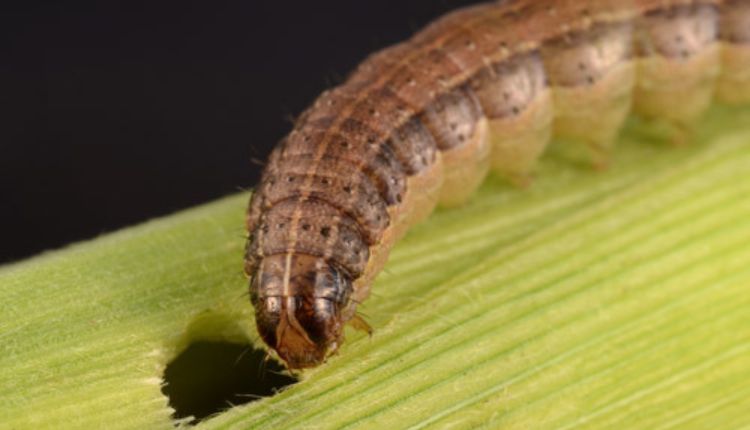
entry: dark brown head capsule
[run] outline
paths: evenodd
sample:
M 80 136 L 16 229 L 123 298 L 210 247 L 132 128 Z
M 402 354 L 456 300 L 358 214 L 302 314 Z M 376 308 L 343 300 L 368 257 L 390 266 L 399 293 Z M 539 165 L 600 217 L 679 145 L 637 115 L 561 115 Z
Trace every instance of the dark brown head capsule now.
M 342 315 L 349 299 L 351 284 L 345 273 L 320 258 L 303 254 L 289 253 L 264 257 L 260 263 L 258 271 L 251 281 L 250 289 L 252 302 L 255 308 L 257 329 L 264 341 L 273 348 L 290 369 L 308 368 L 317 366 L 338 349 L 343 340 L 343 323 Z

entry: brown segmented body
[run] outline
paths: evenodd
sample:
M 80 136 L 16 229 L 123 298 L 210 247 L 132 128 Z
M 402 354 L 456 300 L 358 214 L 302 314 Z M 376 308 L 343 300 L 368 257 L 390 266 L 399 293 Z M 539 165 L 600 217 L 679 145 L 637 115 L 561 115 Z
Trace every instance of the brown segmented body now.
M 609 151 L 624 120 L 630 112 L 666 121 L 675 129 L 675 139 L 681 139 L 714 98 L 727 103 L 750 103 L 750 0 L 508 0 L 461 9 L 439 19 L 408 40 L 368 57 L 342 85 L 324 93 L 297 121 L 292 131 L 271 155 L 260 184 L 252 198 L 247 218 L 248 241 L 245 270 L 251 280 L 250 290 L 260 336 L 292 369 L 317 366 L 343 342 L 343 326 L 348 322 L 367 327 L 356 315 L 356 305 L 368 297 L 371 283 L 384 264 L 391 246 L 414 224 L 427 217 L 437 204 L 456 206 L 470 197 L 490 169 L 521 185 L 527 183 L 534 164 L 553 135 L 584 143 L 596 165 L 606 164 Z

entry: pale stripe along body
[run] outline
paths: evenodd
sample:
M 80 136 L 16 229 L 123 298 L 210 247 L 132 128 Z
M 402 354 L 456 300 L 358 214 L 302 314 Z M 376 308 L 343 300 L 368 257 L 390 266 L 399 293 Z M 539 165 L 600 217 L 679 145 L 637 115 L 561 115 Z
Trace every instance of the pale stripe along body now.
M 323 94 L 297 121 L 293 130 L 272 154 L 249 208 L 247 226 L 249 233 L 245 271 L 251 278 L 250 290 L 260 336 L 292 368 L 315 367 L 340 346 L 345 322 L 367 326 L 355 314 L 356 305 L 368 297 L 371 282 L 384 265 L 390 248 L 412 225 L 427 217 L 438 203 L 448 206 L 462 204 L 479 186 L 490 169 L 522 185 L 553 135 L 585 143 L 595 164 L 604 164 L 625 117 L 631 112 L 663 120 L 672 125 L 679 140 L 715 97 L 726 103 L 750 103 L 750 0 L 507 0 L 458 10 L 437 20 L 409 40 L 372 55 L 340 86 Z

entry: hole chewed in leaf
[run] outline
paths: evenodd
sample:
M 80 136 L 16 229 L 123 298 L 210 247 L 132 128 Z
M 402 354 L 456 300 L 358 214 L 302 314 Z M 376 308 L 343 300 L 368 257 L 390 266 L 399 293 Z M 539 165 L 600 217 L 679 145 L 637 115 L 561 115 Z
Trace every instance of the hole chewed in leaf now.
M 165 384 L 161 390 L 169 399 L 170 406 L 175 410 L 174 418 L 182 421 L 191 417 L 193 424 L 237 405 L 244 404 L 273 395 L 283 388 L 296 382 L 295 378 L 286 374 L 283 367 L 275 360 L 267 360 L 265 351 L 253 347 L 252 345 L 217 341 L 197 341 L 193 343 L 167 366 L 163 376 Z

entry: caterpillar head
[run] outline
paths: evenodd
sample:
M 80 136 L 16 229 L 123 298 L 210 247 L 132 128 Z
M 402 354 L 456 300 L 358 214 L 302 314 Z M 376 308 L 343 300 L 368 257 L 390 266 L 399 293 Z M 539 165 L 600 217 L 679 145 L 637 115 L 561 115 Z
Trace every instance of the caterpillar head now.
M 281 254 L 264 258 L 251 281 L 251 299 L 255 308 L 257 329 L 266 344 L 274 350 L 291 370 L 317 366 L 338 349 L 343 340 L 343 321 L 342 316 L 351 288 L 351 283 L 344 274 L 320 258 L 297 254 Z

